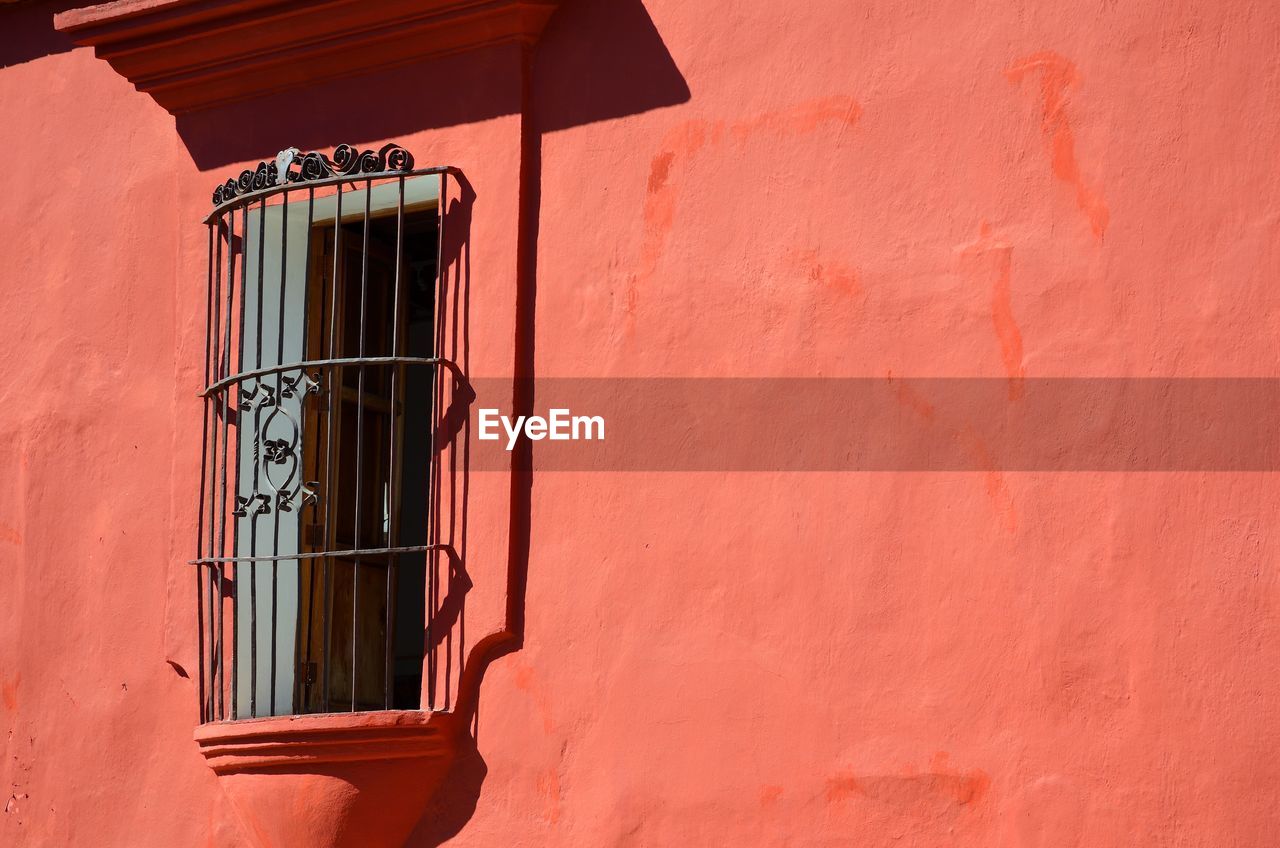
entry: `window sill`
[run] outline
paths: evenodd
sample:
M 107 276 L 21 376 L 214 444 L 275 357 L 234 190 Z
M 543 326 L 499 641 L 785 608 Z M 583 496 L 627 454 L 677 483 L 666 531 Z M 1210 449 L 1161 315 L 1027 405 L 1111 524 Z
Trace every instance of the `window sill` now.
M 307 845 L 316 848 L 398 848 L 413 829 L 435 790 L 439 787 L 456 758 L 457 730 L 453 712 L 385 711 L 262 718 L 206 724 L 194 731 L 198 747 L 261 846 Z
M 70 35 L 77 44 L 95 47 L 96 54 L 172 114 L 195 111 L 294 88 L 496 44 L 535 42 L 560 0 L 332 0 L 300 4 L 278 0 L 117 0 L 100 5 L 71 9 L 55 16 L 55 28 Z

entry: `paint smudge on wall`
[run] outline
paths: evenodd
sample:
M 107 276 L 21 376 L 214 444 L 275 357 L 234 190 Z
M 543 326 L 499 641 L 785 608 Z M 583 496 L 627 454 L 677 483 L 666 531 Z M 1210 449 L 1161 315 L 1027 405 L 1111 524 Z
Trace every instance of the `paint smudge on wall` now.
M 1050 150 L 1053 173 L 1056 177 L 1074 188 L 1078 207 L 1084 213 L 1095 236 L 1102 239 L 1109 222 L 1109 210 L 1099 191 L 1087 185 L 1082 175 L 1076 152 L 1074 134 L 1068 113 L 1069 92 L 1080 85 L 1081 78 L 1076 65 L 1053 51 L 1042 51 L 1015 61 L 1005 71 L 1005 76 L 1012 83 L 1017 84 L 1033 73 L 1039 74 L 1042 118 L 1041 130 Z
M 850 296 L 856 296 L 862 291 L 857 269 L 845 263 L 821 257 L 815 249 L 793 251 L 792 260 L 802 274 L 810 280 L 838 293 Z
M 560 818 L 561 791 L 559 775 L 557 768 L 549 768 L 538 775 L 536 783 L 538 793 L 544 800 L 543 817 L 550 824 L 557 824 Z
M 984 473 L 984 487 L 988 497 L 992 502 L 1007 532 L 1013 534 L 1017 527 L 1017 513 L 1014 501 L 1004 476 L 999 470 L 986 444 L 966 425 L 960 432 L 963 444 L 973 457 Z
M 990 787 L 990 777 L 979 768 L 964 773 L 948 767 L 946 754 L 935 757 L 928 771 L 920 772 L 908 767 L 901 774 L 861 775 L 845 772 L 829 778 L 826 783 L 825 798 L 829 804 L 839 803 L 852 798 L 864 799 L 922 812 L 939 808 L 970 807 L 977 805 L 985 798 Z
M 629 278 L 625 302 L 627 315 L 634 315 L 640 286 L 655 270 L 675 221 L 676 201 L 673 171 L 695 155 L 721 147 L 730 140 L 740 148 L 758 134 L 769 134 L 782 137 L 806 135 L 827 127 L 836 127 L 841 132 L 857 124 L 862 111 L 857 101 L 848 96 L 838 95 L 808 100 L 786 109 L 765 112 L 739 121 L 708 121 L 697 119 L 676 125 L 667 134 L 651 162 L 643 214 L 643 240 L 636 273 Z
M 1011 280 L 1012 244 L 993 238 L 988 222 L 982 222 L 979 238 L 974 242 L 960 247 L 962 258 L 973 267 L 971 273 L 983 286 L 990 280 L 991 290 L 991 318 L 1000 347 L 1003 364 L 1010 381 L 1009 396 L 1012 401 L 1023 397 L 1025 370 L 1023 359 L 1023 337 L 1013 314 Z
M 936 414 L 934 406 L 925 398 L 906 384 L 899 380 L 895 381 L 891 370 L 887 375 L 887 379 L 893 388 L 899 404 L 911 410 L 929 423 L 933 422 Z
M 956 425 L 942 424 L 948 442 L 958 444 L 972 459 L 977 469 L 983 472 L 984 489 L 1005 531 L 1012 535 L 1017 529 L 1017 509 L 1005 477 L 1000 471 L 991 452 L 969 423 Z M 937 423 L 938 413 L 936 407 L 918 392 L 900 380 L 895 380 L 891 372 L 886 376 L 899 404 L 917 415 L 929 425 Z
M 16 712 L 18 704 L 17 690 L 20 681 L 20 677 L 16 676 L 0 683 L 0 702 L 8 712 Z
M 862 795 L 862 790 L 858 780 L 854 775 L 847 773 L 842 773 L 833 776 L 826 781 L 825 798 L 828 803 L 835 803 L 855 795 Z
M 515 669 L 514 681 L 517 688 L 527 693 L 534 702 L 542 720 L 545 733 L 549 734 L 553 732 L 555 728 L 549 700 L 541 690 L 537 683 L 533 669 L 525 665 L 521 665 Z

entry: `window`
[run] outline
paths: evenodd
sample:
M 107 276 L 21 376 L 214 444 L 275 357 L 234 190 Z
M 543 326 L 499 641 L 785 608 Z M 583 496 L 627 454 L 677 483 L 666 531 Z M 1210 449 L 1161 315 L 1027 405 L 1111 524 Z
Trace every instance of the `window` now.
M 209 283 L 204 438 L 197 565 L 202 722 L 299 713 L 422 708 L 430 561 L 437 553 L 430 521 L 436 449 L 433 432 L 442 361 L 436 355 L 442 205 L 449 169 L 416 169 L 408 152 L 394 144 L 364 153 L 344 144 L 330 157 L 289 150 L 217 189 L 209 225 Z

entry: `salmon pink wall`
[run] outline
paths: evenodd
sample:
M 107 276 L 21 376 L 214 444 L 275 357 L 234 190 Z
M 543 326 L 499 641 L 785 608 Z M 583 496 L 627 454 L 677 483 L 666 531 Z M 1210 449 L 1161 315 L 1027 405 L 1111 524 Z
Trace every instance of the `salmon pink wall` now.
M 398 140 L 423 163 L 459 165 L 474 189 L 466 256 L 470 374 L 506 378 L 524 353 L 520 310 L 532 309 L 532 365 L 540 377 L 1277 377 L 1278 299 L 1280 8 L 1269 2 L 710 2 L 566 0 L 536 48 L 531 89 L 521 93 L 518 55 L 496 50 L 176 120 L 92 55 L 53 34 L 49 2 L 0 11 L 0 292 L 0 734 L 0 845 L 244 846 L 240 825 L 194 745 L 193 555 L 208 195 L 217 182 L 283 147 Z M 503 624 L 510 553 L 528 533 L 524 646 L 487 669 L 474 740 L 409 846 L 891 845 L 1056 848 L 1273 846 L 1280 823 L 1278 499 L 1272 473 L 1008 471 L 975 457 L 973 471 L 827 473 L 537 472 L 525 527 L 513 527 L 510 476 L 490 471 L 471 477 L 466 648 Z M 519 302 L 519 268 L 536 271 L 536 300 Z M 536 268 L 520 265 L 519 234 L 536 239 Z M 926 398 L 907 398 L 912 414 L 947 416 Z

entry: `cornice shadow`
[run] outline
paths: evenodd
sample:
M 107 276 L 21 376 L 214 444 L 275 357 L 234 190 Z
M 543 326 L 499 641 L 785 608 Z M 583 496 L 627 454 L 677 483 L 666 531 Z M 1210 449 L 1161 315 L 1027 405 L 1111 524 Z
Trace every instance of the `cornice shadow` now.
M 523 61 L 521 46 L 507 45 L 468 52 L 177 116 L 177 130 L 197 166 L 203 170 L 268 157 L 283 148 L 322 149 L 341 143 L 364 143 L 405 136 L 415 132 L 465 124 L 521 112 L 523 95 L 517 69 Z M 567 0 L 553 16 L 535 49 L 532 95 L 537 126 L 547 132 L 635 114 L 688 101 L 691 93 L 641 0 Z
M 55 55 L 75 49 L 75 45 L 68 36 L 55 30 L 53 26 L 53 15 L 80 5 L 87 5 L 81 0 L 57 0 L 52 2 L 19 3 L 12 6 L 0 5 L 0 64 L 0 68 L 9 67 L 46 56 Z

